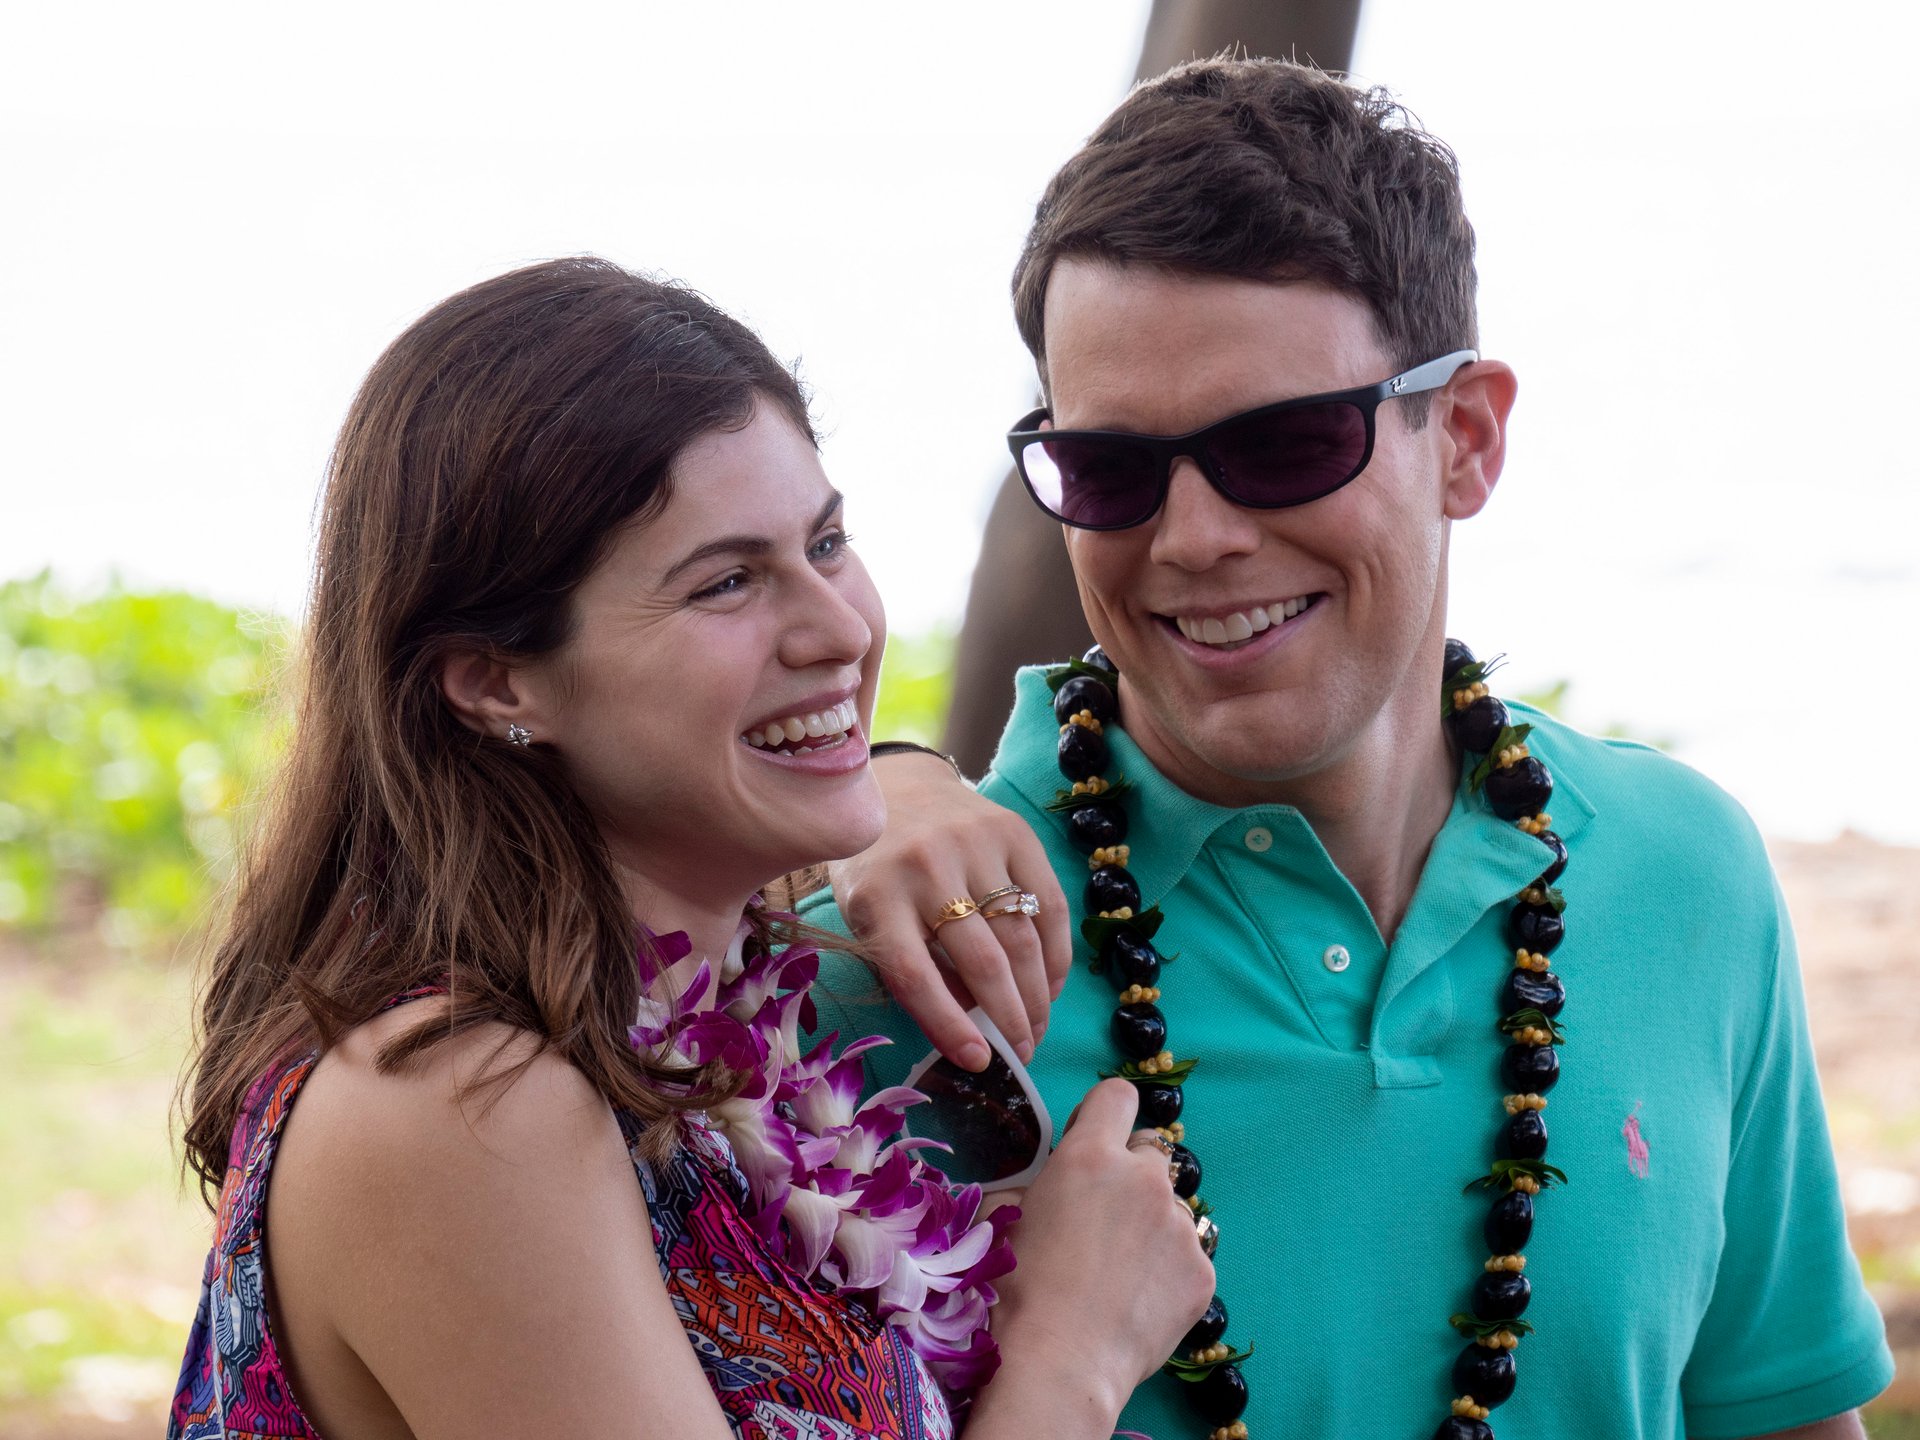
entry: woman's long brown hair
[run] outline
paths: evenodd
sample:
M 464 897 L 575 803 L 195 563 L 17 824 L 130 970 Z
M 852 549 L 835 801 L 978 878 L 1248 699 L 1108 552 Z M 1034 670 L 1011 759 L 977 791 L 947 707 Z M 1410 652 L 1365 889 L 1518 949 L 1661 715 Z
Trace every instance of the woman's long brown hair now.
M 232 911 L 205 978 L 194 1052 L 182 1085 L 187 1161 L 210 1197 L 224 1178 L 233 1126 L 253 1081 L 279 1061 L 330 1044 L 399 993 L 428 982 L 448 986 L 447 1016 L 389 1043 L 377 1062 L 390 1070 L 451 1036 L 492 1021 L 526 1032 L 583 1072 L 614 1105 L 655 1124 L 725 1093 L 729 1076 L 667 1068 L 632 1049 L 626 1035 L 638 1009 L 637 928 L 594 825 L 551 754 L 475 733 L 454 719 L 438 688 L 442 661 L 462 650 L 517 660 L 553 651 L 569 637 L 572 595 L 621 527 L 664 503 L 673 458 L 700 435 L 744 426 L 757 403 L 770 403 L 813 436 L 800 386 L 753 333 L 696 294 L 590 257 L 537 264 L 480 284 L 438 305 L 403 333 L 372 367 L 348 413 L 329 467 L 291 746 L 241 870 Z

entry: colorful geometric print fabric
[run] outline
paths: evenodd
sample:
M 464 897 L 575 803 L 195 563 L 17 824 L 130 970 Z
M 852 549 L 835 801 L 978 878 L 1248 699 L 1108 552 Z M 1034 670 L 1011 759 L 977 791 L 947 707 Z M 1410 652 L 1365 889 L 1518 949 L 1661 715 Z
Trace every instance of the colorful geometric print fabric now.
M 944 1395 L 896 1330 L 831 1294 L 814 1290 L 785 1265 L 745 1219 L 747 1188 L 723 1136 L 692 1123 L 672 1161 L 653 1166 L 634 1149 L 639 1122 L 618 1115 L 647 1204 L 661 1272 L 692 1347 L 738 1440 L 952 1440 L 953 1426 Z M 295 1399 L 272 1333 L 267 1307 L 263 1208 L 272 1161 L 289 1112 L 317 1057 L 309 1056 L 256 1082 L 235 1128 L 196 1320 L 189 1338 L 167 1435 L 172 1440 L 318 1440 L 318 1433 Z

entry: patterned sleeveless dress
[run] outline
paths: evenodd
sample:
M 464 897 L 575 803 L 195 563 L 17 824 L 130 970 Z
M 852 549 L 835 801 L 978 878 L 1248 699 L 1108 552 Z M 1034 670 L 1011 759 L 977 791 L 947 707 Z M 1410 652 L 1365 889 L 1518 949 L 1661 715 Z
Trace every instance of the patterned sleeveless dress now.
M 723 1136 L 691 1122 L 673 1160 L 656 1167 L 634 1148 L 641 1128 L 633 1116 L 617 1115 L 646 1199 L 661 1275 L 705 1374 L 738 1440 L 951 1440 L 953 1428 L 945 1396 L 898 1332 L 833 1294 L 813 1289 L 761 1240 L 745 1218 L 749 1191 Z M 295 1397 L 269 1321 L 264 1207 L 272 1161 L 292 1106 L 318 1058 L 311 1055 L 262 1077 L 249 1093 L 234 1132 L 199 1304 L 171 1411 L 168 1440 L 317 1440 L 318 1433 Z

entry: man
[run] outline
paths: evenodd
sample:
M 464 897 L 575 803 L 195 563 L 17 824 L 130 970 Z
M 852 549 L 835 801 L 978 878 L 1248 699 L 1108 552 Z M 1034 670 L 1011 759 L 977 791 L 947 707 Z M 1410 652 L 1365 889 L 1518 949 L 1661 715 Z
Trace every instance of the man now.
M 1501 472 L 1514 375 L 1476 354 L 1473 247 L 1451 154 L 1384 98 L 1288 63 L 1214 60 L 1184 66 L 1133 93 L 1049 185 L 1015 275 L 1015 306 L 1048 402 L 1014 437 L 1035 500 L 1062 521 L 1085 615 L 1117 675 L 1087 677 L 1057 716 L 1045 673 L 1026 670 L 984 794 L 1030 825 L 1063 889 L 1037 884 L 1019 854 L 912 869 L 926 842 L 893 838 L 836 877 L 849 916 L 950 1051 L 958 1047 L 931 970 L 911 971 L 933 928 L 949 957 L 967 955 L 1031 922 L 999 899 L 994 920 L 941 904 L 1019 885 L 1089 921 L 1044 1027 L 1012 1013 L 1016 1044 L 1045 1029 L 1029 1069 L 1054 1112 L 1129 1058 L 1145 1119 L 1196 1156 L 1228 1323 L 1199 1332 L 1178 1376 L 1142 1386 L 1122 1423 L 1155 1436 L 1311 1435 L 1525 1437 L 1860 1435 L 1854 1411 L 1892 1376 L 1879 1319 L 1848 1252 L 1787 918 L 1752 824 L 1710 783 L 1647 748 L 1589 739 L 1521 706 L 1501 717 L 1445 638 L 1448 528 L 1484 506 Z M 926 1045 L 896 1010 L 880 1021 L 902 1043 L 868 1056 L 875 1083 L 895 1084 Z M 1542 577 L 1552 537 L 1514 560 L 1514 605 L 1567 603 Z M 1034 979 L 987 976 L 968 961 L 954 982 L 980 995 Z M 843 1003 L 822 1020 L 855 1035 L 875 1029 L 874 1014 Z M 882 760 L 891 800 L 928 762 Z M 1053 805 L 1077 781 L 1091 820 Z M 826 991 L 859 991 L 858 975 L 828 973 Z M 1194 1162 L 1177 1153 L 1181 1194 L 1193 1190 Z

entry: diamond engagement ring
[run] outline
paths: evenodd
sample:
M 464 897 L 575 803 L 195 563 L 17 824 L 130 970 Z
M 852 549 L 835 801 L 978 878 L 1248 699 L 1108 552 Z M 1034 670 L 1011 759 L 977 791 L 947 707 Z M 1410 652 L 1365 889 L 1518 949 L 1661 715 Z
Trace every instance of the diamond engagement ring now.
M 1037 896 L 1031 892 L 1015 889 L 1006 903 L 990 909 L 985 908 L 986 900 L 982 901 L 981 915 L 989 919 L 1010 915 L 1021 915 L 1030 919 L 1039 916 L 1040 908 Z M 995 896 L 986 897 L 991 900 L 1003 892 L 995 892 Z

